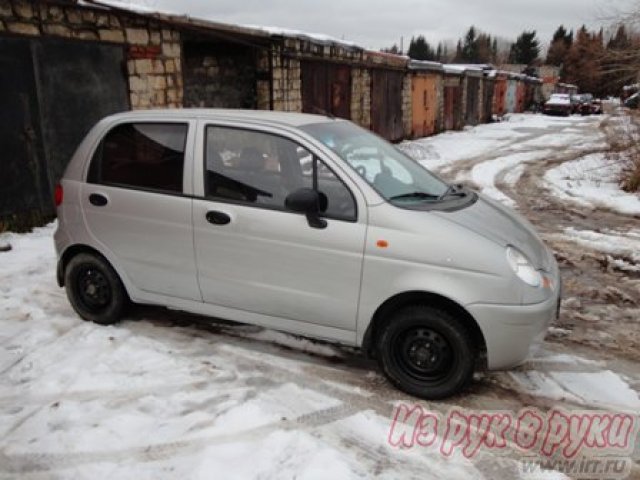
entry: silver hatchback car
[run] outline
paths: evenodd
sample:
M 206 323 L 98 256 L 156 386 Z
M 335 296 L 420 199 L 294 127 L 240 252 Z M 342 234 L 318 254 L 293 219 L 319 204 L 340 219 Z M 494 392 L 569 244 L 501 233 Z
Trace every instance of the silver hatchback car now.
M 529 223 L 509 209 L 463 186 L 448 185 L 385 141 L 348 121 L 304 114 L 253 111 L 184 109 L 129 112 L 106 117 L 91 130 L 74 154 L 56 191 L 59 225 L 54 238 L 59 258 L 57 279 L 81 318 L 108 325 L 120 319 L 129 300 L 267 327 L 362 348 L 378 360 L 386 376 L 403 391 L 428 399 L 444 398 L 466 387 L 476 367 L 507 368 L 524 361 L 532 344 L 542 338 L 559 307 L 560 280 L 557 262 Z

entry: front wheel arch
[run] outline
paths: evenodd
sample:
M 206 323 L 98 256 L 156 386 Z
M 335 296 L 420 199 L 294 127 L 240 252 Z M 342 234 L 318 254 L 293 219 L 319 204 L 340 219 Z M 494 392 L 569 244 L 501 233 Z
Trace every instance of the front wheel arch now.
M 371 358 L 376 358 L 376 343 L 385 323 L 389 321 L 395 312 L 405 307 L 413 305 L 425 305 L 438 308 L 454 315 L 467 327 L 477 348 L 478 354 L 478 370 L 486 370 L 486 342 L 482 331 L 473 316 L 463 307 L 456 302 L 442 295 L 423 291 L 411 291 L 398 294 L 388 299 L 378 307 L 371 320 L 363 337 L 362 350 Z

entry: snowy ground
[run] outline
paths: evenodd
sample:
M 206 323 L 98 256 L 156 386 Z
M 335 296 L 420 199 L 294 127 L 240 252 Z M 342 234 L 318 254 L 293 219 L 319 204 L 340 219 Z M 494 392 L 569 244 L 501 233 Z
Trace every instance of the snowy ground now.
M 565 284 L 565 301 L 559 321 L 550 331 L 546 343 L 528 362 L 512 371 L 479 375 L 468 393 L 445 402 L 427 403 L 412 399 L 392 388 L 372 363 L 356 352 L 254 327 L 220 322 L 205 324 L 203 318 L 154 308 L 138 307 L 120 324 L 106 328 L 83 322 L 75 315 L 54 279 L 53 224 L 25 235 L 0 234 L 0 243 L 11 243 L 12 250 L 0 254 L 0 478 L 232 479 L 237 478 L 519 478 L 516 449 L 469 459 L 458 456 L 447 459 L 429 448 L 400 450 L 387 444 L 393 406 L 402 400 L 444 413 L 452 407 L 517 411 L 526 406 L 640 411 L 640 221 L 633 214 L 633 197 L 624 197 L 610 181 L 591 182 L 587 169 L 603 165 L 608 117 L 551 118 L 538 115 L 513 115 L 507 121 L 402 144 L 402 148 L 447 179 L 463 181 L 516 208 L 536 225 L 559 258 Z M 638 448 L 632 478 L 640 476 Z M 588 183 L 588 188 L 575 188 L 575 178 Z M 533 478 L 564 478 L 554 473 Z

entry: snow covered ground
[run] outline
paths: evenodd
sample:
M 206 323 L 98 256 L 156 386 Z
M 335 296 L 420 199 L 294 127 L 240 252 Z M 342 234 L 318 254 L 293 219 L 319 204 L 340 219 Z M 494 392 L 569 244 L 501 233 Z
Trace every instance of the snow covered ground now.
M 607 147 L 603 133 L 596 130 L 585 135 L 584 126 L 596 127 L 602 121 L 602 117 L 575 117 L 562 118 L 523 114 L 506 115 L 502 122 L 465 129 L 463 132 L 449 132 L 433 137 L 400 143 L 399 148 L 429 168 L 453 181 L 471 183 L 483 193 L 512 207 L 517 208 L 517 202 L 504 193 L 497 184 L 502 182 L 512 186 L 517 183 L 526 165 L 554 156 L 556 152 L 568 148 L 584 152 Z M 609 189 L 602 196 L 609 195 L 613 192 Z
M 545 176 L 545 180 L 553 194 L 564 200 L 568 200 L 589 208 L 602 207 L 628 215 L 640 215 L 640 196 L 636 194 L 622 191 L 619 186 L 620 165 L 607 158 L 606 154 L 598 153 L 585 156 L 576 160 L 564 163 L 555 168 L 548 170 Z
M 640 260 L 640 229 L 608 204 L 605 212 L 597 209 L 605 203 L 593 202 L 594 220 L 572 213 L 571 204 L 549 186 L 550 178 L 564 179 L 567 173 L 544 174 L 577 161 L 569 170 L 582 169 L 582 160 L 594 150 L 605 148 L 597 117 L 560 119 L 533 115 L 513 115 L 507 121 L 402 144 L 402 148 L 445 177 L 465 180 L 522 211 L 557 245 L 569 300 L 543 348 L 516 370 L 479 375 L 467 394 L 446 401 L 428 403 L 409 398 L 389 385 L 374 364 L 353 351 L 265 329 L 219 321 L 207 325 L 202 318 L 150 307 L 137 307 L 118 326 L 102 327 L 81 321 L 72 310 L 63 291 L 55 284 L 54 224 L 23 235 L 0 233 L 0 244 L 9 243 L 13 248 L 0 257 L 0 478 L 234 479 L 239 478 L 519 478 L 516 449 L 500 455 L 485 454 L 471 460 L 458 456 L 447 458 L 430 449 L 399 449 L 387 443 L 393 408 L 399 402 L 415 403 L 442 413 L 453 407 L 515 411 L 526 406 L 640 411 L 640 362 L 632 333 L 640 316 L 640 284 L 635 276 Z M 582 248 L 608 256 L 625 267 L 612 273 L 579 252 Z M 601 283 L 617 286 L 616 301 L 601 295 Z M 619 193 L 608 183 L 601 188 L 614 198 Z M 534 478 L 564 478 L 554 472 Z

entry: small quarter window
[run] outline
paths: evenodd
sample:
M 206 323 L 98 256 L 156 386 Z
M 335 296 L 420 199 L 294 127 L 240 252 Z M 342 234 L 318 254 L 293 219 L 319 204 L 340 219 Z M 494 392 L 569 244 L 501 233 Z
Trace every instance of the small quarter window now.
M 94 156 L 89 174 L 89 182 L 117 186 L 181 193 L 183 184 L 184 156 L 188 126 L 184 124 L 152 123 L 128 123 L 115 126 L 103 139 Z

